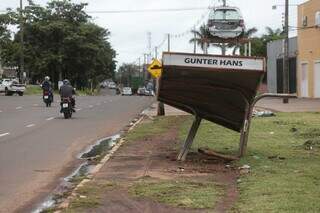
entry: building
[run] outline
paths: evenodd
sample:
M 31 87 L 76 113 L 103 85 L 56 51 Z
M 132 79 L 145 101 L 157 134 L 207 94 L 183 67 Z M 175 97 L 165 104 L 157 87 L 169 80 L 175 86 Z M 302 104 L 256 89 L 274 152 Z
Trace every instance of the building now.
M 298 43 L 297 82 L 298 87 L 297 90 L 298 96 L 301 97 L 320 98 L 320 0 L 310 0 L 298 6 Z
M 284 52 L 283 45 L 284 39 L 280 40 L 272 41 L 267 44 L 267 72 L 268 92 L 275 93 L 283 93 L 283 62 Z M 296 70 L 297 64 L 296 65 L 297 57 L 297 37 L 289 38 L 289 87 L 290 93 L 297 93 L 297 68 Z

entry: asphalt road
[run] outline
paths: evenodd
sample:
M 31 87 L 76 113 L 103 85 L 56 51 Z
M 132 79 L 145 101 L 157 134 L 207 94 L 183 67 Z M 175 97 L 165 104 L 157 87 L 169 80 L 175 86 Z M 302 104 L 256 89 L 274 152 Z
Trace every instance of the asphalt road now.
M 116 134 L 143 110 L 151 104 L 154 99 L 149 97 L 140 97 L 136 96 L 128 97 L 105 95 L 107 96 L 87 97 L 77 97 L 77 111 L 70 120 L 65 120 L 59 112 L 59 103 L 54 103 L 51 108 L 45 108 L 40 96 L 14 96 L 10 97 L 0 96 L 0 212 L 28 212 L 34 208 L 40 202 L 55 188 L 63 177 L 73 171 L 80 163 L 77 159 L 77 155 L 91 144 L 95 143 L 98 139 Z

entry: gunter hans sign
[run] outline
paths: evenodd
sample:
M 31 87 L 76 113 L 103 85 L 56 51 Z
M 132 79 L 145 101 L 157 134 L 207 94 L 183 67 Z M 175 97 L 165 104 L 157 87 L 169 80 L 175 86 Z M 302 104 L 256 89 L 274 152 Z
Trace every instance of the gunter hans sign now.
M 203 55 L 193 55 L 189 54 L 171 53 L 163 53 L 163 66 L 181 66 L 188 67 L 211 68 L 222 69 L 243 70 L 247 70 L 264 71 L 264 58 L 254 58 L 232 57 L 215 56 Z

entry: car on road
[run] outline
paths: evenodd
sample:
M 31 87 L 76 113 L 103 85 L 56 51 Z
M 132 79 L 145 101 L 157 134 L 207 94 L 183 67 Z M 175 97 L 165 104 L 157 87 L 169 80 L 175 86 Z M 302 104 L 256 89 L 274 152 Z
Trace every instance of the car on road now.
M 236 38 L 242 35 L 245 29 L 244 20 L 239 8 L 235 7 L 217 7 L 211 11 L 208 21 L 208 27 L 211 34 L 211 35 L 216 36 L 223 39 Z
M 1 80 L 0 81 L 0 91 L 1 93 L 5 93 L 6 96 L 10 96 L 14 94 L 15 93 L 19 95 L 19 96 L 23 96 L 24 92 L 25 92 L 26 88 L 24 84 L 20 84 L 18 80 L 14 79 L 3 79 Z
M 143 96 L 153 96 L 155 95 L 153 90 L 149 89 L 149 90 L 145 88 L 147 87 L 140 87 L 139 89 L 138 87 L 137 93 L 138 95 Z
M 144 96 L 145 94 L 146 88 L 144 87 L 139 87 L 137 91 L 137 94 L 140 96 Z
M 111 82 L 108 84 L 108 88 L 111 89 L 116 89 L 117 87 L 116 83 L 115 82 Z
M 125 87 L 122 89 L 122 93 L 123 97 L 125 95 L 131 96 L 132 94 L 132 89 L 129 87 Z

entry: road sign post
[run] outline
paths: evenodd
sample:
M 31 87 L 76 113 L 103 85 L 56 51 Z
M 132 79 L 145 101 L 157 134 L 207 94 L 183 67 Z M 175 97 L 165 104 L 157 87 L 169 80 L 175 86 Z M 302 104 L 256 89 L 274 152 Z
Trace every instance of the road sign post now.
M 157 94 L 158 96 L 159 81 L 160 75 L 161 77 L 162 69 L 162 65 L 160 61 L 156 59 L 154 59 L 148 68 L 148 70 L 152 77 L 156 79 L 156 88 Z M 159 116 L 163 116 L 165 115 L 165 111 L 163 102 L 160 101 L 158 104 L 157 115 Z

